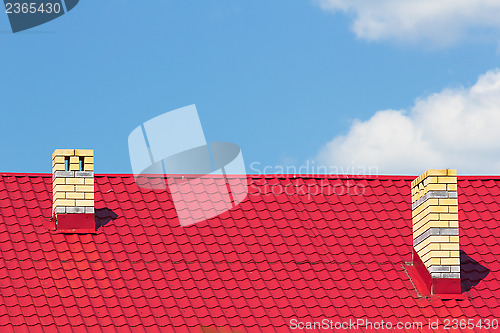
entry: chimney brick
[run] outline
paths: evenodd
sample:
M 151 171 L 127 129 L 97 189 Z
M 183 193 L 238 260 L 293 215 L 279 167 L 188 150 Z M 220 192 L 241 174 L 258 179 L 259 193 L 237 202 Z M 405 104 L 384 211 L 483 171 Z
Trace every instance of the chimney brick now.
M 52 155 L 53 179 L 53 215 L 62 214 L 94 213 L 94 164 L 93 150 L 87 149 L 56 149 Z
M 418 176 L 411 184 L 413 233 L 414 249 L 433 278 L 459 278 L 460 267 L 458 215 L 457 176 L 456 170 L 448 169 L 431 169 Z

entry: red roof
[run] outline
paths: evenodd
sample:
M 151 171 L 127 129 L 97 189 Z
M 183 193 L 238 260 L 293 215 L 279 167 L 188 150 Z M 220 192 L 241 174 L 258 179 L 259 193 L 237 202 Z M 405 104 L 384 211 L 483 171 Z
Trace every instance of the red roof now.
M 500 304 L 500 177 L 458 177 L 460 244 L 462 252 L 462 284 L 464 299 L 448 300 L 419 296 L 407 273 L 405 263 L 411 261 L 412 241 L 410 183 L 414 177 L 400 176 L 359 177 L 249 176 L 249 196 L 237 207 L 215 218 L 186 227 L 180 226 L 170 195 L 166 192 L 139 189 L 131 175 L 95 175 L 95 200 L 97 220 L 100 226 L 96 235 L 56 234 L 45 227 L 51 215 L 51 174 L 2 174 L 0 178 L 0 322 L 3 332 L 25 330 L 36 331 L 108 328 L 144 328 L 163 331 L 190 332 L 208 327 L 236 331 L 290 331 L 299 322 L 347 322 L 360 319 L 376 322 L 396 323 L 440 321 L 441 329 L 445 321 L 455 319 L 492 320 L 497 317 Z M 193 193 L 203 192 L 203 186 L 193 186 Z

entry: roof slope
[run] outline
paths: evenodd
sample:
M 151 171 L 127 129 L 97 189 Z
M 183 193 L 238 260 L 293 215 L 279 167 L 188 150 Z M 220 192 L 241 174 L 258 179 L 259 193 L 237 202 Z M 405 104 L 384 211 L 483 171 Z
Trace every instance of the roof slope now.
M 500 180 L 486 177 L 459 177 L 460 246 L 463 251 L 462 282 L 466 297 L 462 300 L 429 299 L 419 296 L 408 276 L 404 263 L 411 260 L 412 231 L 411 226 L 410 181 L 415 177 L 382 176 L 375 178 L 249 176 L 249 197 L 236 208 L 217 217 L 188 227 L 180 227 L 170 195 L 166 192 L 139 189 L 131 175 L 96 175 L 95 198 L 99 227 L 97 235 L 69 235 L 50 233 L 44 225 L 51 214 L 51 175 L 2 174 L 0 178 L 0 324 L 3 332 L 24 329 L 34 331 L 52 329 L 64 330 L 104 327 L 129 327 L 191 332 L 208 326 L 241 331 L 288 331 L 294 319 L 303 322 L 328 320 L 343 322 L 360 318 L 374 322 L 427 322 L 438 319 L 494 319 L 500 305 L 500 252 Z M 204 192 L 201 184 L 192 188 L 193 193 Z

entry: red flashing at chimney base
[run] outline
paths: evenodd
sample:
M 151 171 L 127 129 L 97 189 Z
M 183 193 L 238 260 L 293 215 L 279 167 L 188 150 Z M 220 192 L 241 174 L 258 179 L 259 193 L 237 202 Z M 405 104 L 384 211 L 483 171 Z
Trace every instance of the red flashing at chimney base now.
M 432 289 L 431 290 L 432 282 L 432 278 L 430 274 L 421 259 L 416 252 L 414 248 L 413 250 L 413 266 L 426 289 L 425 291 L 423 290 L 417 290 L 422 294 L 430 294 Z
M 456 278 L 433 278 L 432 281 L 432 288 L 433 294 L 444 295 L 450 295 L 448 294 L 456 295 L 460 295 L 461 293 L 461 280 Z
M 87 213 L 89 214 L 56 214 L 56 231 L 60 233 L 96 233 L 95 226 L 95 221 L 94 214 Z
M 432 278 L 430 274 L 417 253 L 413 249 L 413 265 L 408 267 L 407 267 L 409 275 L 419 294 L 423 296 L 437 296 L 443 298 L 448 298 L 459 299 L 466 298 L 461 293 L 461 283 L 460 279 L 452 278 Z

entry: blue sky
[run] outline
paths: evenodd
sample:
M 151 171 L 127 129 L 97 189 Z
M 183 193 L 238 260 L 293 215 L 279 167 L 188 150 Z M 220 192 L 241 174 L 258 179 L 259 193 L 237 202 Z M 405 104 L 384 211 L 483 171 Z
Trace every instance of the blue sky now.
M 249 166 L 300 166 L 310 161 L 335 166 L 377 166 L 380 173 L 418 173 L 422 168 L 451 167 L 471 173 L 500 173 L 500 144 L 495 144 L 500 103 L 489 94 L 477 93 L 477 87 L 497 88 L 499 60 L 497 25 L 486 16 L 474 14 L 463 19 L 464 26 L 441 29 L 435 35 L 422 17 L 409 17 L 406 8 L 399 8 L 389 18 L 369 7 L 342 5 L 343 1 L 253 0 L 174 1 L 170 0 L 85 0 L 63 17 L 28 31 L 12 34 L 6 14 L 0 14 L 0 106 L 2 116 L 0 120 L 0 172 L 51 172 L 51 152 L 57 148 L 95 148 L 96 173 L 131 173 L 127 141 L 131 131 L 140 124 L 167 111 L 195 103 L 208 141 L 228 141 L 241 145 L 248 172 L 257 173 Z M 446 126 L 446 116 L 453 113 L 452 131 L 445 135 L 452 143 L 442 144 L 438 129 Z M 465 144 L 451 140 L 455 134 L 459 141 L 465 131 L 472 133 Z M 485 120 L 472 128 L 459 128 L 463 122 L 469 124 L 478 118 Z M 421 110 L 434 110 L 439 127 L 428 128 L 435 118 Z M 457 13 L 450 22 L 463 18 L 464 13 Z M 479 137 L 486 131 L 492 132 L 482 142 Z M 375 17 L 376 23 L 363 21 L 364 17 Z M 441 18 L 430 8 L 428 17 Z M 402 133 L 386 130 L 392 128 L 403 128 Z M 498 8 L 481 8 L 489 14 Z M 454 115 L 455 106 L 465 113 Z

